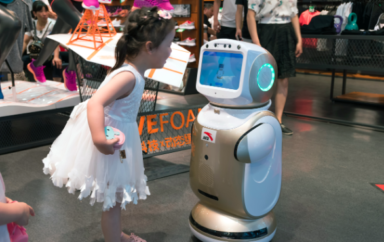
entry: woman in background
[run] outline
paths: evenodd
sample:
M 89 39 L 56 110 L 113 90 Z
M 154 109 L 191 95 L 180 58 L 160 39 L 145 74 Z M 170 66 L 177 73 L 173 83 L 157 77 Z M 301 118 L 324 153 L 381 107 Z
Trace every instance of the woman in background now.
M 302 54 L 302 41 L 299 22 L 297 4 L 297 0 L 277 1 L 279 0 L 248 0 L 248 13 L 247 20 L 249 32 L 253 43 L 261 46 L 269 51 L 275 59 L 277 64 L 278 71 L 277 91 L 275 97 L 275 114 L 281 125 L 283 134 L 288 135 L 292 135 L 293 131 L 291 130 L 282 123 L 282 116 L 288 92 L 288 79 L 296 75 L 295 69 L 296 63 L 296 58 Z M 259 24 L 256 26 L 256 18 Z

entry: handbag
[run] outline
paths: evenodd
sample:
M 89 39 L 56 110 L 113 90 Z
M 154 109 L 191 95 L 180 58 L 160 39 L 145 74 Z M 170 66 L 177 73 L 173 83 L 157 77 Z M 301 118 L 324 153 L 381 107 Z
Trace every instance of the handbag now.
M 10 241 L 13 242 L 28 242 L 28 235 L 25 228 L 22 226 L 18 225 L 14 222 L 7 224 L 7 228 L 9 233 Z M 10 203 L 14 203 L 17 201 L 13 201 Z
M 44 46 L 43 40 L 38 37 L 37 36 L 36 27 L 35 22 L 33 22 L 34 28 L 34 34 L 32 43 L 29 45 L 28 50 L 30 53 L 30 58 L 33 59 L 37 59 L 40 53 L 40 52 Z M 50 21 L 48 25 L 48 26 L 45 31 L 43 35 L 44 36 L 45 36 L 48 30 L 51 23 Z
M 350 13 L 349 17 L 348 18 L 348 23 L 345 28 L 347 30 L 359 30 L 358 26 L 356 22 L 357 22 L 357 15 L 354 13 Z

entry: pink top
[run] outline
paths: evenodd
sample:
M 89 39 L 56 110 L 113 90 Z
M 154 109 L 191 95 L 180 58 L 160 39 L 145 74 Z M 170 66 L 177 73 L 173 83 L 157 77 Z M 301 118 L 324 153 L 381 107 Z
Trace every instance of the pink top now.
M 1 225 L 0 228 L 0 242 L 10 242 L 9 234 L 7 229 L 7 225 Z M 5 188 L 4 182 L 1 173 L 0 174 L 0 202 L 2 203 L 6 203 Z

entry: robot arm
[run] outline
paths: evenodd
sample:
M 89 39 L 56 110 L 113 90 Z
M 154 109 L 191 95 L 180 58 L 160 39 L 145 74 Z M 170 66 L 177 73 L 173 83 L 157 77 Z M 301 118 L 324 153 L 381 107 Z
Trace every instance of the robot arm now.
M 273 150 L 275 146 L 275 132 L 273 128 L 270 124 L 262 123 L 255 126 L 244 134 L 238 141 L 235 150 L 235 157 L 239 162 L 248 163 L 254 163 L 259 161 L 263 159 L 269 155 Z

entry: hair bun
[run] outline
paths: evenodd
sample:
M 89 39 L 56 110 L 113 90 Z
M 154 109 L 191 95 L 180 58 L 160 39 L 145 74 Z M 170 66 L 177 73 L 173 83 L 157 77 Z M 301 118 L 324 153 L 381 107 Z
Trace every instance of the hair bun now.
M 174 31 L 175 24 L 173 19 L 169 19 L 162 17 L 157 6 L 152 8 L 144 8 L 138 9 L 130 13 L 125 24 L 124 35 L 119 40 L 115 49 L 115 56 L 116 62 L 111 71 L 113 71 L 122 66 L 125 61 L 132 61 L 141 52 L 148 41 L 152 43 L 152 47 L 155 49 L 159 47 L 169 33 Z

